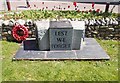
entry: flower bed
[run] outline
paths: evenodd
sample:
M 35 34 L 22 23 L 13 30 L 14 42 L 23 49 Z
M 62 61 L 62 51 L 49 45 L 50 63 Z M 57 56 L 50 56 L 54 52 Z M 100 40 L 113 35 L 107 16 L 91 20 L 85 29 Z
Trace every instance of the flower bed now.
M 12 14 L 5 14 L 3 18 L 1 19 L 30 19 L 34 20 L 47 19 L 54 19 L 56 18 L 57 20 L 58 16 L 60 18 L 75 19 L 73 18 L 80 19 L 91 19 L 93 18 L 98 19 L 106 17 L 111 17 L 115 18 L 119 15 L 115 13 L 105 13 L 101 11 L 98 9 L 96 10 L 82 11 L 78 10 L 70 11 L 60 11 L 52 10 L 54 11 L 50 10 L 31 10 L 23 11 L 20 13 L 13 12 Z

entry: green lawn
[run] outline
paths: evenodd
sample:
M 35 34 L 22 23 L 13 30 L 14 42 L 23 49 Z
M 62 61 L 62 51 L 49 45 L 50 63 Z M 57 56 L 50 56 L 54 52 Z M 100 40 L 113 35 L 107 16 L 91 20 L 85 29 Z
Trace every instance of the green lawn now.
M 1 49 L 2 45 L 0 41 L 0 83 L 2 80 L 2 47 Z
M 118 42 L 114 40 L 97 40 L 109 55 L 110 55 L 111 59 L 106 61 L 107 60 L 97 61 L 77 61 L 73 60 L 57 61 L 13 61 L 12 63 L 12 58 L 14 54 L 15 54 L 18 49 L 20 45 L 19 45 L 16 43 L 4 41 L 0 41 L 1 42 L 2 42 L 2 79 L 4 81 L 28 81 L 32 80 L 37 81 L 37 80 L 44 81 L 64 81 L 85 81 L 114 81 L 118 80 L 118 55 L 117 57 L 118 51 Z

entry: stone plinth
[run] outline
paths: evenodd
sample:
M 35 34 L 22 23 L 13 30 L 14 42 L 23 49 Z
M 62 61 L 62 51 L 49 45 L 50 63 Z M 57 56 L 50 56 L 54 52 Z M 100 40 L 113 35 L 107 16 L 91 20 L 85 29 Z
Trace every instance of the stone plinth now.
M 84 21 L 73 21 L 63 20 L 61 21 L 40 21 L 36 22 L 37 32 L 37 37 L 39 48 L 39 50 L 43 51 L 52 50 L 80 50 L 81 46 L 81 42 L 83 42 L 85 28 L 85 24 Z
M 70 50 L 54 51 L 39 51 L 39 47 L 38 49 L 36 40 L 27 40 L 22 43 L 24 43 L 23 45 L 27 43 L 28 44 L 30 45 L 26 45 L 23 49 L 23 46 L 21 46 L 19 50 L 18 50 L 16 54 L 13 58 L 13 60 L 68 60 L 66 59 L 73 60 L 109 60 L 110 58 L 107 54 L 102 48 L 96 40 L 92 38 L 85 38 L 84 45 L 83 43 L 83 48 L 80 50 Z M 25 47 L 25 51 L 24 49 Z

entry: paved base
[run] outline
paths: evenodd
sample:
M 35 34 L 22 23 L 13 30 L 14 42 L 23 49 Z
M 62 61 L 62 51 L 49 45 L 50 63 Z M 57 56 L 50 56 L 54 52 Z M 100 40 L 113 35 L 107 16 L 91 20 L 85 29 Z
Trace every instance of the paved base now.
M 84 44 L 82 49 L 80 50 L 63 51 L 38 51 L 38 49 L 37 44 L 35 40 L 28 40 L 24 41 L 25 48 L 24 46 L 24 49 L 22 45 L 20 48 L 14 57 L 13 60 L 68 60 L 66 59 L 73 60 L 101 60 L 106 59 L 104 60 L 109 60 L 110 58 L 102 48 L 97 42 L 94 38 L 85 38 L 85 44 Z

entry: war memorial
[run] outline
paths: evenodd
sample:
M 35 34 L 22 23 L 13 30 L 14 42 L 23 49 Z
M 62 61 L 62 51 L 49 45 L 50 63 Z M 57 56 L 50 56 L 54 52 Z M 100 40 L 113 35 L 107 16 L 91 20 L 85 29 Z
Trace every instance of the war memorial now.
M 118 58 L 117 54 L 119 53 L 118 47 L 119 48 L 120 28 L 119 10 L 119 1 L 115 0 L 114 1 L 110 0 L 101 0 L 101 2 L 94 0 L 87 1 L 81 0 L 76 0 L 66 1 L 62 0 L 56 1 L 58 0 L 46 1 L 48 0 L 43 1 L 23 0 L 14 1 L 10 0 L 3 0 L 0 4 L 0 40 L 2 52 L 1 51 L 0 62 L 2 59 L 2 73 L 3 81 L 12 80 L 29 81 L 38 80 L 44 81 L 48 80 L 69 81 L 67 80 L 76 81 L 96 81 L 117 80 L 118 76 L 117 77 L 118 71 Z
M 94 38 L 86 38 L 86 36 L 90 37 L 90 35 L 89 35 L 92 31 L 91 29 L 89 32 L 89 28 L 86 26 L 101 26 L 118 25 L 118 22 L 116 18 L 108 19 L 110 18 L 103 18 L 105 19 L 101 19 L 95 20 L 97 19 L 79 20 L 62 19 L 56 20 L 52 20 L 34 21 L 33 23 L 32 19 L 25 22 L 25 21 L 21 19 L 17 21 L 13 20 L 1 21 L 1 25 L 3 34 L 9 34 L 7 37 L 8 40 L 15 39 L 18 41 L 23 41 L 23 43 L 22 45 L 16 54 L 13 58 L 13 60 L 23 60 L 21 59 L 27 60 L 31 59 L 35 60 L 37 59 L 41 60 L 62 59 L 110 59 L 110 58 L 105 52 L 102 48 L 96 41 Z M 94 29 L 92 34 L 99 36 L 98 35 L 98 34 Z M 75 2 L 72 4 L 76 7 L 77 6 Z M 108 9 L 106 7 L 105 13 Z M 92 7 L 94 7 L 94 4 L 92 4 Z M 31 37 L 31 38 L 28 36 L 32 35 Z M 34 38 L 32 38 L 33 34 L 34 36 Z M 7 3 L 8 5 L 9 7 L 9 3 Z M 111 29 L 111 28 L 112 27 L 108 28 Z M 31 34 L 28 33 L 31 32 Z M 94 34 L 95 32 L 97 33 L 95 34 Z M 99 35 L 101 33 L 100 31 Z M 7 32 L 5 31 L 8 30 Z

